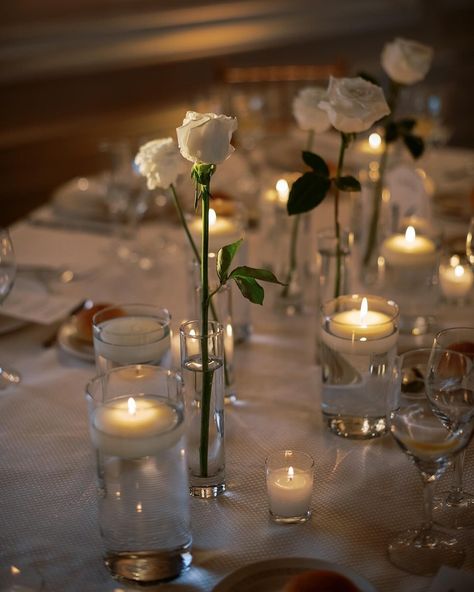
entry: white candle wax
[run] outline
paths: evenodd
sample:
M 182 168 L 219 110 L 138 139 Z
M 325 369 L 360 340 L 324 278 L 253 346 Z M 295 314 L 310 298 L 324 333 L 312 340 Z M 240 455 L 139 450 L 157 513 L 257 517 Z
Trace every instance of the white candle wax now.
M 441 265 L 439 269 L 439 282 L 441 290 L 445 297 L 454 299 L 459 298 L 464 298 L 470 291 L 474 282 L 474 274 L 469 265 L 462 265 L 458 262 L 457 264 Z
M 328 328 L 324 328 L 321 333 L 322 340 L 332 349 L 341 353 L 352 353 L 364 355 L 387 352 L 397 344 L 398 333 L 390 316 L 381 312 L 368 310 L 367 298 L 363 298 L 360 310 L 355 309 L 336 313 L 330 318 Z
M 107 320 L 99 325 L 100 337 L 94 334 L 94 347 L 96 354 L 101 356 L 118 364 L 134 364 L 160 361 L 170 349 L 170 332 L 168 326 L 163 326 L 159 319 L 147 316 L 124 316 Z
M 242 238 L 242 233 L 235 221 L 223 216 L 217 216 L 212 207 L 209 212 L 209 252 L 217 253 L 218 250 L 224 246 L 232 243 Z M 199 251 L 202 237 L 202 219 L 196 218 L 189 223 L 189 229 Z
M 138 458 L 152 455 L 177 443 L 183 434 L 184 427 L 182 414 L 165 400 L 156 396 L 140 396 L 119 398 L 106 403 L 95 410 L 91 422 L 91 438 L 94 446 L 104 454 L 124 458 Z
M 269 503 L 272 514 L 282 517 L 287 518 L 302 516 L 309 510 L 311 500 L 313 481 L 312 472 L 308 471 L 304 471 L 292 466 L 271 470 L 267 476 L 267 490 L 269 498 Z
M 436 247 L 434 242 L 429 238 L 417 235 L 413 226 L 409 226 L 404 234 L 396 234 L 389 237 L 382 242 L 381 253 L 388 265 L 403 267 L 410 267 L 428 265 L 433 264 L 436 258 Z

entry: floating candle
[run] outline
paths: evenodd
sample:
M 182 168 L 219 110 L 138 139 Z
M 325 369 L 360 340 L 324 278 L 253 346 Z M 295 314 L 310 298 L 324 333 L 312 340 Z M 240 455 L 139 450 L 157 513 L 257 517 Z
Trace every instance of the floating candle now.
M 465 298 L 471 289 L 474 282 L 474 274 L 469 264 L 461 264 L 460 256 L 454 255 L 449 260 L 449 264 L 441 263 L 439 269 L 439 285 L 444 296 L 449 299 L 459 300 Z
M 433 264 L 436 258 L 436 246 L 433 240 L 427 237 L 417 235 L 414 226 L 408 226 L 406 230 L 405 234 L 396 234 L 389 237 L 382 243 L 381 252 L 388 266 L 410 267 L 428 265 Z

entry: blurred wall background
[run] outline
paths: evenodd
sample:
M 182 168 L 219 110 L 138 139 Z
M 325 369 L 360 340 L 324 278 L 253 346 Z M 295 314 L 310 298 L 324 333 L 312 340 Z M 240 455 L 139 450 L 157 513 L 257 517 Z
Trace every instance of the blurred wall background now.
M 136 140 L 173 134 L 188 108 L 215 107 L 223 82 L 223 74 L 232 66 L 304 64 L 342 68 L 349 76 L 363 70 L 380 76 L 379 54 L 385 42 L 397 36 L 415 39 L 435 47 L 434 65 L 422 88 L 418 88 L 418 98 L 435 94 L 441 101 L 441 116 L 450 133 L 448 142 L 453 145 L 473 147 L 474 127 L 472 112 L 474 48 L 472 32 L 474 5 L 471 0 L 264 0 L 191 1 L 121 0 L 15 0 L 0 7 L 0 213 L 0 225 L 8 224 L 48 199 L 56 186 L 74 176 L 91 174 L 104 167 L 98 145 L 104 139 L 132 138 Z

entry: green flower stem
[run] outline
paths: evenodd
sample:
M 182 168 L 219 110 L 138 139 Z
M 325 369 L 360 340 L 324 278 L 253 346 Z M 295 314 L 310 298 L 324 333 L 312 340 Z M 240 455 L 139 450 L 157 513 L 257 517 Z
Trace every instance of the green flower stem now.
M 184 213 L 182 208 L 175 188 L 172 183 L 170 186 L 175 207 L 193 253 L 199 265 L 201 264 L 201 258 L 198 250 L 190 232 Z M 209 295 L 209 304 L 212 316 L 214 321 L 219 322 L 218 316 L 212 298 L 214 295 L 220 289 L 220 285 L 213 293 Z M 225 382 L 226 386 L 230 386 L 230 379 L 227 365 L 224 358 L 224 368 Z
M 341 265 L 342 261 L 341 256 L 342 254 L 340 240 L 339 206 L 339 188 L 336 184 L 335 196 L 334 219 L 336 243 L 336 272 L 334 297 L 336 298 L 340 295 L 341 285 Z M 346 133 L 341 132 L 341 141 L 338 161 L 336 175 L 336 183 L 339 181 L 343 170 L 344 158 L 345 150 L 349 143 L 349 138 Z
M 364 268 L 369 265 L 376 245 L 377 231 L 379 223 L 384 178 L 388 157 L 388 144 L 384 135 L 383 141 L 384 147 L 379 161 L 378 178 L 374 187 L 372 206 L 372 214 L 369 227 L 369 234 L 363 261 Z M 385 127 L 385 131 L 388 124 L 392 121 L 400 89 L 400 85 L 391 80 L 390 82 L 389 95 L 387 102 L 391 111 L 386 120 Z
M 297 245 L 301 215 L 297 213 L 294 217 L 291 233 L 290 243 L 289 262 L 289 268 L 284 287 L 282 291 L 282 295 L 284 298 L 288 297 L 292 282 L 293 282 L 293 278 L 297 265 Z M 312 149 L 315 131 L 309 129 L 306 150 L 311 151 Z
M 209 368 L 208 317 L 209 295 L 208 272 L 209 232 L 209 201 L 210 195 L 209 182 L 205 185 L 201 185 L 202 225 L 201 262 L 200 266 L 201 278 L 201 342 L 202 364 L 202 390 L 201 413 L 201 428 L 199 454 L 200 460 L 200 472 L 202 477 L 208 477 L 208 457 L 210 413 L 213 373 Z

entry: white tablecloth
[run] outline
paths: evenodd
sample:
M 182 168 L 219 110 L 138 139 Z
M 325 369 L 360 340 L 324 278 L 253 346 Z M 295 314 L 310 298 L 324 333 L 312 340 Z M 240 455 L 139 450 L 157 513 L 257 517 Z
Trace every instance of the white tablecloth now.
M 228 492 L 216 500 L 205 501 L 192 499 L 193 565 L 180 579 L 159 588 L 165 590 L 195 592 L 209 590 L 226 574 L 245 564 L 276 557 L 314 557 L 349 566 L 373 583 L 380 592 L 412 592 L 428 590 L 430 579 L 407 574 L 390 565 L 386 552 L 388 539 L 398 530 L 419 524 L 422 510 L 422 484 L 416 469 L 389 437 L 366 442 L 347 441 L 330 434 L 321 423 L 319 370 L 315 363 L 315 315 L 282 319 L 272 310 L 270 296 L 266 305 L 252 308 L 253 333 L 249 342 L 236 348 L 238 403 L 226 409 L 226 459 Z M 118 588 L 101 562 L 101 543 L 97 526 L 94 460 L 88 437 L 84 385 L 94 373 L 93 365 L 77 360 L 55 348 L 43 349 L 41 343 L 48 331 L 48 327 L 30 326 L 0 337 L 1 362 L 15 366 L 23 376 L 22 384 L 0 392 L 0 564 L 34 565 L 44 577 L 47 592 L 101 592 Z M 141 301 L 168 307 L 172 311 L 175 331 L 186 312 L 184 239 L 178 229 L 170 234 L 176 244 L 158 252 L 157 267 L 146 273 L 112 262 L 107 253 L 111 238 L 79 233 L 35 228 L 22 223 L 13 232 L 18 258 L 23 261 L 47 251 L 50 262 L 64 262 L 68 251 L 97 269 L 93 275 L 63 288 L 64 293 L 114 302 Z M 315 479 L 311 521 L 302 525 L 276 525 L 269 520 L 264 478 L 264 459 L 270 451 L 285 448 L 301 449 L 315 458 Z M 469 550 L 464 569 L 474 570 L 473 533 L 462 533 Z M 474 490 L 474 460 L 471 446 L 467 456 L 466 484 Z M 162 230 L 150 226 L 144 237 L 152 244 Z M 250 237 L 252 248 L 257 238 Z

